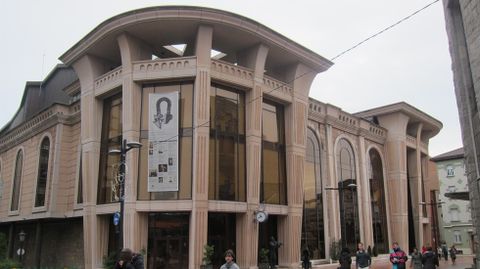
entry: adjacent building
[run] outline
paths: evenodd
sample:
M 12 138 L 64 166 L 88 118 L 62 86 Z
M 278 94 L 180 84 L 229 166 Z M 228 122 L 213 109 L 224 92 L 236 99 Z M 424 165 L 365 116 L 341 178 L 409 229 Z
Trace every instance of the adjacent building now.
M 121 244 L 136 251 L 146 251 L 146 268 L 198 268 L 202 262 L 204 245 L 215 246 L 214 265 L 219 267 L 224 250 L 232 248 L 240 268 L 257 268 L 259 249 L 267 248 L 271 235 L 284 244 L 278 250 L 278 265 L 284 268 L 298 268 L 301 250 L 309 249 L 313 263 L 325 263 L 330 258 L 332 241 L 353 249 L 359 240 L 382 254 L 387 254 L 391 243 L 397 240 L 404 249 L 434 243 L 436 237 L 432 215 L 425 204 L 438 189 L 437 176 L 429 161 L 428 143 L 441 129 L 442 123 L 408 103 L 400 102 L 353 114 L 308 97 L 311 84 L 316 74 L 328 70 L 332 62 L 257 22 L 229 12 L 197 7 L 170 6 L 140 9 L 116 16 L 99 25 L 59 58 L 65 64 L 57 66 L 43 82 L 28 82 L 19 110 L 0 132 L 0 173 L 3 184 L 0 206 L 0 231 L 9 236 L 9 256 L 18 258 L 17 249 L 24 248 L 23 262 L 30 267 L 58 267 L 103 268 L 103 257 L 118 250 Z M 114 217 L 121 210 L 119 199 L 124 197 L 123 236 Z M 129 148 L 124 164 L 116 151 L 141 142 L 142 148 Z M 26 234 L 26 241 L 20 242 L 19 233 Z M 124 196 L 121 187 L 124 178 Z
M 474 247 L 474 242 L 473 227 L 471 215 L 471 207 L 468 198 L 468 182 L 465 171 L 464 152 L 463 148 L 459 148 L 436 156 L 431 160 L 436 163 L 438 171 L 440 190 L 437 205 L 441 210 L 441 224 L 440 228 L 442 240 L 450 247 L 453 245 L 464 254 L 471 254 Z
M 474 233 L 477 237 L 475 244 L 478 244 L 478 235 L 480 231 L 480 187 L 479 183 L 480 175 L 480 117 L 478 108 L 480 105 L 480 16 L 480 3 L 475 0 L 443 0 L 444 10 L 451 57 L 455 91 L 459 113 L 460 122 L 462 130 L 463 146 L 465 153 L 466 175 L 468 180 L 471 205 L 472 220 L 475 228 Z M 479 248 L 476 248 L 476 259 L 477 263 L 476 267 L 480 269 L 480 255 Z

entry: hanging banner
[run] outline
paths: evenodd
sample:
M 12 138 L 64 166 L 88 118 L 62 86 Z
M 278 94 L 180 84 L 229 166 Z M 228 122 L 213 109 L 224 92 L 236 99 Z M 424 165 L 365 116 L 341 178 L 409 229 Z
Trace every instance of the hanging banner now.
M 149 96 L 149 136 L 148 169 L 148 192 L 155 192 L 178 191 L 179 187 L 178 182 L 178 130 L 179 118 L 178 108 L 179 92 L 171 92 L 167 93 L 151 93 Z

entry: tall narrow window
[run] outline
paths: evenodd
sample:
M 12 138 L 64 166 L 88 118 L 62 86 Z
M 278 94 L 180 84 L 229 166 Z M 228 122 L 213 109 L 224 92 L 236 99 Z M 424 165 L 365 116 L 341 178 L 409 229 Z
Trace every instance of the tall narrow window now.
M 110 150 L 121 148 L 122 134 L 122 95 L 116 95 L 112 97 L 104 100 L 102 130 L 102 134 L 100 154 L 100 163 L 98 189 L 98 203 L 101 204 L 114 202 L 119 200 L 119 179 L 118 174 L 120 162 L 120 154 L 108 154 Z
M 302 244 L 301 249 L 307 249 L 310 251 L 312 259 L 320 259 L 325 258 L 325 251 L 323 207 L 322 185 L 320 169 L 320 149 L 318 140 L 312 130 L 308 129 L 307 134 L 307 141 L 306 158 L 304 174 L 304 203 L 302 229 Z
M 210 114 L 209 175 L 209 199 L 216 200 L 245 201 L 245 123 L 244 116 L 245 112 L 244 93 L 230 88 L 214 85 L 211 88 Z
M 379 154 L 377 150 L 371 149 L 368 154 L 368 158 L 370 162 L 369 172 L 370 190 L 371 205 L 372 219 L 373 233 L 374 245 L 377 249 L 378 253 L 388 253 L 388 233 L 386 215 L 386 208 L 384 188 L 383 165 Z
M 41 207 L 45 205 L 47 179 L 48 177 L 49 156 L 50 148 L 50 139 L 46 136 L 41 143 L 39 157 L 39 161 L 37 177 L 36 195 L 35 200 L 35 207 Z
M 338 141 L 336 152 L 337 175 L 338 181 L 339 200 L 340 208 L 340 217 L 341 231 L 342 247 L 346 247 L 350 249 L 351 253 L 355 251 L 357 242 L 360 242 L 359 222 L 356 183 L 355 160 L 352 146 L 347 140 L 342 138 Z
M 12 211 L 16 211 L 19 209 L 20 195 L 21 180 L 23 167 L 23 151 L 19 150 L 16 157 L 15 168 L 13 182 L 13 188 L 12 193 L 11 206 L 10 210 Z
M 268 101 L 264 101 L 262 115 L 262 171 L 261 186 L 260 201 L 264 203 L 273 204 L 286 204 L 286 159 L 284 125 L 284 112 L 282 106 Z
M 80 153 L 79 168 L 78 174 L 77 197 L 77 204 L 79 204 L 83 203 L 83 194 L 82 169 L 82 153 Z
M 4 184 L 2 176 L 2 163 L 0 160 L 0 201 L 3 196 Z

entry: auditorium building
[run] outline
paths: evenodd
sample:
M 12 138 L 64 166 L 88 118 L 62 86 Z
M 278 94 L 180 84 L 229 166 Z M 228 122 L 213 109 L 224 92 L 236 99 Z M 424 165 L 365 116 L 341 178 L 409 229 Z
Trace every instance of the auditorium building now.
M 397 241 L 403 249 L 433 244 L 436 238 L 430 201 L 436 199 L 438 185 L 435 170 L 429 160 L 428 143 L 442 128 L 441 122 L 407 103 L 401 102 L 351 114 L 333 105 L 309 98 L 312 81 L 318 73 L 326 72 L 333 62 L 253 20 L 224 11 L 201 7 L 165 6 L 131 11 L 106 20 L 81 39 L 59 58 L 64 63 L 55 67 L 42 82 L 27 82 L 19 109 L 0 131 L 0 232 L 6 235 L 9 257 L 20 260 L 28 267 L 102 268 L 104 257 L 124 246 L 145 254 L 146 268 L 201 268 L 204 245 L 214 245 L 213 265 L 219 268 L 225 249 L 233 249 L 240 268 L 258 268 L 260 249 L 268 247 L 271 236 L 284 244 L 278 249 L 278 265 L 282 268 L 299 268 L 302 250 L 308 249 L 314 265 L 327 264 L 334 255 L 334 242 L 353 250 L 360 240 L 381 256 L 388 253 L 392 242 Z

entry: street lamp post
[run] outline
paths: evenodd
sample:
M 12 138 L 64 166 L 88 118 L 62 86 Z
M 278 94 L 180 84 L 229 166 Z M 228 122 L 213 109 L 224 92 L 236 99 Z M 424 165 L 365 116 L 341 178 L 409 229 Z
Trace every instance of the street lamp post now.
M 26 237 L 26 233 L 22 230 L 21 230 L 18 235 L 19 237 L 19 241 L 20 245 L 18 251 L 17 249 L 17 253 L 19 256 L 20 263 L 23 264 L 23 257 L 25 253 L 24 246 L 25 239 Z
M 341 224 L 341 238 L 342 248 L 347 247 L 346 234 L 345 206 L 344 201 L 344 195 L 342 192 L 346 189 L 350 189 L 352 192 L 352 199 L 355 199 L 355 197 L 353 194 L 353 189 L 357 187 L 357 185 L 352 181 L 355 181 L 351 179 L 347 179 L 345 180 L 340 182 L 342 186 L 336 187 L 325 187 L 325 190 L 330 190 L 339 191 L 340 195 L 341 195 L 340 199 L 340 209 L 342 214 L 341 219 L 342 217 Z M 355 200 L 353 202 L 354 209 L 353 207 L 354 213 L 353 211 L 354 217 L 353 215 L 354 234 L 355 232 L 355 223 L 354 223 L 356 219 L 355 206 Z M 353 182 L 347 185 L 348 186 L 343 186 L 343 181 L 351 181 Z
M 433 242 L 432 247 L 433 247 L 435 252 L 436 252 L 438 248 L 439 234 L 438 228 L 439 228 L 438 224 L 437 211 L 437 206 L 441 204 L 443 204 L 443 202 L 438 202 L 433 200 L 429 203 L 424 202 L 420 202 L 420 205 L 430 206 L 431 208 L 431 214 L 432 220 L 431 224 L 432 234 L 432 240 Z
M 142 147 L 142 144 L 138 142 L 129 142 L 125 139 L 123 139 L 120 149 L 109 150 L 109 154 L 120 154 L 119 178 L 120 198 L 119 196 L 120 206 L 120 216 L 118 224 L 120 228 L 119 235 L 119 242 L 120 250 L 124 248 L 123 232 L 124 214 L 125 190 L 125 182 L 126 160 L 126 153 L 132 149 L 138 148 Z

